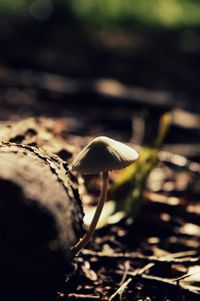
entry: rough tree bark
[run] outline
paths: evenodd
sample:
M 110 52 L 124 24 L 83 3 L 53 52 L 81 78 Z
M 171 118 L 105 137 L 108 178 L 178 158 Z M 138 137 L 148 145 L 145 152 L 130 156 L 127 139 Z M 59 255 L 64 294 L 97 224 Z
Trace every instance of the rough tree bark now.
M 69 170 L 67 164 L 56 155 L 52 155 L 36 147 L 11 143 L 2 143 L 0 146 L 0 268 L 0 300 L 12 300 L 13 296 L 16 300 L 49 300 L 54 299 L 56 291 L 64 280 L 65 273 L 69 272 L 72 255 L 71 248 L 76 243 L 82 232 L 82 223 L 83 215 L 80 198 L 76 187 L 77 185 L 76 180 Z

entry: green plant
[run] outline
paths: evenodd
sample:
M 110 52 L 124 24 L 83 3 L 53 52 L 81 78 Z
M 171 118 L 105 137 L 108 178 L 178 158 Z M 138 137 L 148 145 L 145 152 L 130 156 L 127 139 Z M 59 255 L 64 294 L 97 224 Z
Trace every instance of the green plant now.
M 130 216 L 134 218 L 137 216 L 144 201 L 142 194 L 146 185 L 147 180 L 150 173 L 158 163 L 158 156 L 164 139 L 167 133 L 171 123 L 171 116 L 168 112 L 161 117 L 159 124 L 158 135 L 153 146 L 145 146 L 140 152 L 139 157 L 135 164 L 130 166 L 122 171 L 114 183 L 111 188 L 111 197 L 115 202 L 115 212 L 123 212 L 122 217 L 124 214 Z

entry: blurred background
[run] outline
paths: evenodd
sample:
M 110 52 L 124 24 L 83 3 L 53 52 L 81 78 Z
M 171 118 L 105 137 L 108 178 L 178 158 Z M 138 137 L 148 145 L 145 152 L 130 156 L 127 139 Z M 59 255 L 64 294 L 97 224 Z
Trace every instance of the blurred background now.
M 73 124 L 72 132 L 86 135 L 90 132 L 96 136 L 97 132 L 132 141 L 138 144 L 151 142 L 156 135 L 159 117 L 164 112 L 169 111 L 173 113 L 172 129 L 166 140 L 166 148 L 199 161 L 199 128 L 200 122 L 198 114 L 200 110 L 199 100 L 200 88 L 199 81 L 200 59 L 200 4 L 198 0 L 142 0 L 138 1 L 128 0 L 0 0 L 0 102 L 1 108 L 0 119 L 4 120 L 39 115 L 78 117 Z
M 139 160 L 133 166 L 121 173 L 112 173 L 110 194 L 106 203 L 101 225 L 95 240 L 91 255 L 86 253 L 77 258 L 75 272 L 60 294 L 58 300 L 77 300 L 77 292 L 87 294 L 95 294 L 94 299 L 103 300 L 114 300 L 110 297 L 126 279 L 129 270 L 138 277 L 142 265 L 139 259 L 129 263 L 126 258 L 117 260 L 94 257 L 94 251 L 107 251 L 108 254 L 135 251 L 144 255 L 171 258 L 193 256 L 199 256 L 191 264 L 155 266 L 151 272 L 159 282 L 152 285 L 152 279 L 145 285 L 145 278 L 138 282 L 135 278 L 127 292 L 127 300 L 161 300 L 199 300 L 199 295 L 182 293 L 178 284 L 183 273 L 194 274 L 193 278 L 183 277 L 191 294 L 193 290 L 200 292 L 199 274 L 200 234 L 199 218 L 200 124 L 200 0 L 0 0 L 0 140 L 39 146 L 57 154 L 69 163 L 76 152 L 96 136 L 103 135 L 129 143 L 140 152 Z M 83 197 L 85 211 L 91 219 L 99 192 L 99 177 L 84 177 L 85 186 L 80 184 L 80 192 Z M 176 280 L 176 290 L 169 288 L 166 296 L 166 283 L 160 288 L 164 278 Z M 89 219 L 85 220 L 86 225 L 90 223 Z

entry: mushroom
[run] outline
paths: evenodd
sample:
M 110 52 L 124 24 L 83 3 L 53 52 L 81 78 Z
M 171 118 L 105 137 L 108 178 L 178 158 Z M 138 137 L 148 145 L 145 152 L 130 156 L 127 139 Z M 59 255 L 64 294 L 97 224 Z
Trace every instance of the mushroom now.
M 124 168 L 128 166 L 134 162 L 138 157 L 138 155 L 136 151 L 130 147 L 122 143 L 104 136 L 101 136 L 96 138 L 87 145 L 74 159 L 72 163 L 72 169 L 78 172 L 86 175 L 93 174 L 102 173 L 102 185 L 101 192 L 97 207 L 94 215 L 88 230 L 86 233 L 74 247 L 74 253 L 76 254 L 80 252 L 80 250 L 86 246 L 90 240 L 94 232 L 102 211 L 107 195 L 109 176 L 109 171 Z

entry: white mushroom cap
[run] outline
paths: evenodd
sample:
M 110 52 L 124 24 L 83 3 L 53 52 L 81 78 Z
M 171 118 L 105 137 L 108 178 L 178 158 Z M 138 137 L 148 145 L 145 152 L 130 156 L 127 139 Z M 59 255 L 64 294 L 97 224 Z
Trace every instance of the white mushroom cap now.
M 122 143 L 107 137 L 102 136 L 96 138 L 87 145 L 75 158 L 72 163 L 72 169 L 77 171 L 83 174 L 96 174 L 100 172 L 104 172 L 116 169 L 120 169 L 128 166 L 134 162 L 138 157 L 138 155 L 136 151 L 130 147 Z

